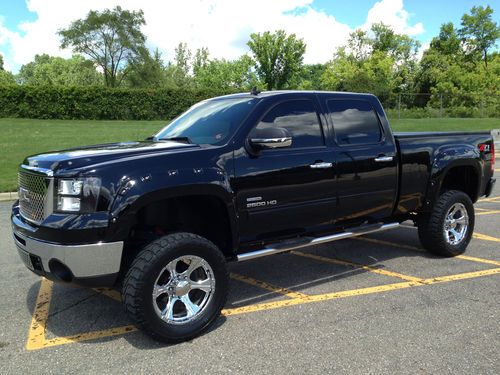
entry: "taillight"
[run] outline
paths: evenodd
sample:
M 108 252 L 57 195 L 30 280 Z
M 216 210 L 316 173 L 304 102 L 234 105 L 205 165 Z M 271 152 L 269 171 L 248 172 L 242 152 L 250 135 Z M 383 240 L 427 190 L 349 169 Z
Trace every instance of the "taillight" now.
M 479 144 L 479 146 L 478 147 L 480 152 L 484 154 L 483 155 L 488 152 L 490 153 L 490 164 L 491 172 L 494 172 L 495 156 L 495 151 L 494 142 L 490 143 L 492 144 Z

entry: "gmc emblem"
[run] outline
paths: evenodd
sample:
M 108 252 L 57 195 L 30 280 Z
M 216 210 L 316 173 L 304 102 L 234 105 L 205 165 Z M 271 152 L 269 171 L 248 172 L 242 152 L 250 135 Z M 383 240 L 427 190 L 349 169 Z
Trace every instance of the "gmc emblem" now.
M 19 200 L 24 202 L 29 203 L 31 202 L 31 195 L 29 191 L 29 190 L 26 189 L 21 187 L 19 190 Z

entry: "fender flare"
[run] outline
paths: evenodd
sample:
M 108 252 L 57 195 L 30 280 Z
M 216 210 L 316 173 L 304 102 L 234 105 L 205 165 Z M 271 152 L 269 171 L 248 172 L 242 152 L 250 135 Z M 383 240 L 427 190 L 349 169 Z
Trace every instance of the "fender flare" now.
M 201 184 L 183 185 L 150 190 L 140 189 L 132 189 L 124 195 L 118 195 L 112 204 L 110 228 L 113 234 L 112 238 L 126 239 L 131 229 L 136 223 L 136 214 L 143 208 L 152 203 L 167 199 L 178 198 L 194 195 L 216 197 L 223 205 L 227 214 L 233 252 L 235 252 L 238 244 L 238 239 L 237 216 L 232 192 L 228 190 L 224 184 L 220 183 L 199 183 Z

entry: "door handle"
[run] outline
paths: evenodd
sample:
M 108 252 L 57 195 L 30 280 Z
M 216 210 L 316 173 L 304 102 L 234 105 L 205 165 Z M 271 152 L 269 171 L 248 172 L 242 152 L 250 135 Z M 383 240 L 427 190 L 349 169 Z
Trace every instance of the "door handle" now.
M 315 169 L 324 169 L 331 168 L 333 165 L 333 163 L 327 162 L 318 162 L 313 164 L 312 165 L 311 163 L 310 168 Z
M 388 162 L 393 161 L 393 156 L 387 156 L 381 155 L 383 156 L 379 156 L 374 159 L 375 162 Z

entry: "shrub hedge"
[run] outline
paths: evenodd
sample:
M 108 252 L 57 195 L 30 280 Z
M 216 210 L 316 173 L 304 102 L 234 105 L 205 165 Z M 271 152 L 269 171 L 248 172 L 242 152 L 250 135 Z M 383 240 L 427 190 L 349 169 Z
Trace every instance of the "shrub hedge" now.
M 193 104 L 204 99 L 229 93 L 212 90 L 170 89 L 112 89 L 98 86 L 94 87 L 38 86 L 26 86 L 14 85 L 0 87 L 0 117 L 52 119 L 83 119 L 116 120 L 157 120 L 173 118 Z
M 231 93 L 229 91 L 194 89 L 137 89 L 125 88 L 113 89 L 100 86 L 88 87 L 10 85 L 0 87 L 0 118 L 77 119 L 102 120 L 167 120 L 175 117 L 193 104 L 203 99 Z M 428 107 L 403 109 L 399 112 L 390 108 L 386 109 L 388 116 L 392 118 L 399 117 L 406 118 L 447 117 L 497 117 L 500 110 L 500 104 L 497 99 L 481 108 L 473 107 L 454 107 L 439 109 Z

